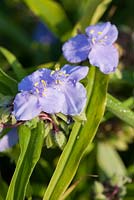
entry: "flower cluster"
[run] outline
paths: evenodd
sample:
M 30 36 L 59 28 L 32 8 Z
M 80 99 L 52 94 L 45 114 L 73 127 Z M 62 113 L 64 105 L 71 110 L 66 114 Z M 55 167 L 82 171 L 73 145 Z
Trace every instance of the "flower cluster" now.
M 47 69 L 40 69 L 28 76 L 23 79 L 19 84 L 18 90 L 21 92 L 16 95 L 14 102 L 14 107 L 13 114 L 17 120 L 30 120 L 38 115 L 42 112 L 52 114 L 61 112 L 66 115 L 77 115 L 81 113 L 84 108 L 86 101 L 86 91 L 83 85 L 79 81 L 87 75 L 88 71 L 88 67 L 84 66 L 76 66 L 66 65 L 60 70 L 54 71 Z M 101 71 L 106 74 L 115 71 L 118 63 L 118 54 L 117 50 L 113 45 L 113 44 L 117 38 L 118 32 L 116 27 L 109 22 L 90 26 L 86 28 L 86 34 L 79 34 L 68 41 L 63 45 L 63 53 L 66 59 L 71 62 L 75 63 L 83 61 L 89 58 L 90 63 L 100 68 Z
M 13 114 L 17 120 L 29 120 L 37 116 L 42 112 L 45 112 L 51 114 L 58 113 L 60 112 L 66 115 L 78 115 L 84 108 L 86 101 L 86 91 L 83 85 L 78 82 L 87 75 L 88 71 L 88 67 L 84 66 L 74 66 L 66 65 L 60 70 L 54 71 L 47 69 L 40 69 L 28 76 L 23 79 L 19 84 L 19 89 L 20 93 L 17 94 L 14 101 L 14 109 Z
M 72 38 L 63 45 L 63 53 L 65 57 L 69 62 L 73 63 L 77 63 L 85 60 L 88 58 L 90 63 L 95 66 L 99 67 L 102 72 L 106 74 L 113 72 L 114 72 L 118 64 L 118 52 L 116 48 L 115 48 L 113 44 L 116 40 L 118 35 L 118 31 L 115 25 L 111 25 L 110 21 L 105 23 L 102 23 L 95 25 L 90 26 L 86 28 L 86 34 L 79 34 L 76 36 Z
M 59 70 L 54 71 L 47 69 L 40 69 L 28 76 L 23 79 L 19 84 L 18 88 L 20 92 L 16 96 L 13 103 L 13 111 L 12 113 L 15 117 L 17 121 L 24 121 L 33 119 L 35 117 L 45 113 L 48 114 L 55 114 L 60 112 L 66 115 L 72 115 L 70 116 L 78 115 L 82 112 L 85 106 L 86 102 L 86 90 L 83 85 L 79 81 L 84 78 L 85 78 L 88 72 L 88 66 L 76 66 L 66 65 Z M 72 63 L 78 63 L 87 59 L 88 58 L 91 64 L 99 67 L 102 72 L 106 74 L 114 72 L 118 64 L 118 54 L 117 50 L 113 44 L 117 38 L 118 34 L 117 28 L 109 22 L 105 23 L 102 23 L 95 25 L 90 26 L 86 28 L 86 34 L 79 34 L 68 41 L 63 45 L 63 54 L 68 61 Z M 0 140 L 0 152 L 14 145 L 17 141 L 18 137 L 17 137 L 16 128 L 15 131 L 11 131 Z M 1 126 L 1 132 L 3 127 Z

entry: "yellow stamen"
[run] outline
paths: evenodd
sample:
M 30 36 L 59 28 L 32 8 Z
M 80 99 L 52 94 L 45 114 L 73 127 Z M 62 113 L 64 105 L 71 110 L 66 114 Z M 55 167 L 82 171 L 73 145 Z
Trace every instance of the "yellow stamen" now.
M 46 88 L 46 81 L 42 80 L 41 81 Z
M 70 75 L 68 74 L 67 74 L 63 71 L 59 71 L 58 75 L 59 73 L 59 77 L 60 76 L 64 75 L 66 77 Z
M 60 70 L 60 65 L 57 63 L 55 66 L 55 70 L 58 71 Z
M 64 83 L 60 80 L 55 80 L 55 83 L 58 84 L 62 85 Z
M 103 43 L 105 41 L 102 39 L 98 41 L 101 43 Z
M 94 30 L 92 30 L 91 29 L 90 34 L 93 34 L 94 32 Z
M 98 32 L 98 35 L 101 35 L 102 33 L 103 32 Z
M 45 91 L 47 91 L 47 88 L 42 89 Z
M 58 74 L 61 76 L 66 74 L 65 73 L 61 71 L 60 70 Z
M 39 89 L 37 88 L 36 87 L 36 92 L 39 93 Z
M 56 71 L 51 71 L 50 75 L 51 74 L 52 76 L 55 72 Z
M 70 74 L 65 74 L 65 77 L 68 77 L 69 75 Z
M 46 95 L 43 91 L 42 96 L 44 96 L 45 98 Z
M 35 85 L 34 86 L 36 87 L 39 83 L 37 82 L 33 84 Z

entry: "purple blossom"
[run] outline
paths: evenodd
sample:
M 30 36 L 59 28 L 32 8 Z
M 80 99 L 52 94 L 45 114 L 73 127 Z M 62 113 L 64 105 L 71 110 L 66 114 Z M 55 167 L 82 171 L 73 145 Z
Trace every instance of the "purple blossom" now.
M 85 106 L 86 102 L 86 91 L 84 87 L 79 81 L 85 77 L 87 75 L 88 71 L 89 68 L 85 66 L 76 66 L 64 65 L 64 66 L 61 70 L 57 71 L 54 72 L 52 76 L 54 80 L 53 85 L 54 88 L 59 91 L 59 94 L 62 94 L 64 97 L 64 102 L 61 108 L 61 112 L 66 115 L 76 115 L 80 114 L 83 110 Z
M 14 128 L 12 129 L 5 135 L 0 139 L 0 152 L 2 152 L 10 148 L 16 144 L 18 140 L 17 130 L 18 129 Z
M 117 49 L 115 48 L 113 44 L 116 40 L 118 35 L 118 31 L 115 25 L 111 25 L 110 21 L 105 23 L 102 23 L 95 25 L 90 26 L 86 28 L 86 34 L 79 34 L 76 36 L 72 38 L 64 44 L 62 49 L 65 57 L 69 62 L 73 63 L 77 63 L 85 60 L 88 58 L 90 63 L 95 66 L 99 67 L 102 72 L 106 74 L 110 73 L 115 71 L 118 64 L 118 60 L 119 58 Z
M 48 69 L 40 69 L 28 76 L 23 79 L 19 84 L 19 89 L 20 93 L 17 94 L 14 101 L 14 109 L 13 113 L 17 120 L 29 120 L 37 116 L 42 112 L 45 112 L 51 114 L 58 113 L 60 112 L 67 115 L 76 115 L 80 113 L 83 109 L 85 105 L 86 101 L 86 91 L 83 85 L 79 81 L 87 75 L 88 71 L 88 67 L 86 67 L 65 65 L 61 70 L 56 71 L 52 71 Z

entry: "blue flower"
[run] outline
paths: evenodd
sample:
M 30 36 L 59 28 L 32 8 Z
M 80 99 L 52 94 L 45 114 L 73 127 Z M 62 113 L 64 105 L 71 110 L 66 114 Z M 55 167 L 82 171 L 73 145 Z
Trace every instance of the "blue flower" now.
M 17 120 L 29 120 L 37 116 L 43 111 L 49 113 L 56 113 L 60 112 L 61 108 L 61 104 L 62 105 L 64 100 L 64 96 L 60 95 L 58 91 L 51 87 L 50 83 L 54 81 L 53 80 L 51 76 L 51 70 L 47 69 L 40 69 L 26 77 L 20 82 L 18 88 L 21 93 L 17 94 L 14 101 L 14 109 L 13 113 L 15 116 Z
M 6 150 L 10 148 L 16 144 L 18 140 L 17 130 L 18 129 L 14 128 L 12 129 L 5 135 L 0 139 L 0 152 L 6 151 Z
M 80 113 L 83 109 L 85 105 L 86 101 L 86 91 L 83 85 L 79 81 L 87 75 L 88 71 L 88 67 L 78 66 L 74 67 L 69 65 L 65 65 L 61 70 L 56 71 L 52 71 L 48 69 L 40 69 L 28 76 L 23 79 L 19 84 L 19 89 L 20 93 L 17 94 L 14 101 L 14 109 L 13 114 L 17 120 L 29 120 L 37 116 L 42 112 L 45 112 L 51 114 L 62 112 L 63 114 L 70 115 L 76 115 Z
M 52 76 L 54 80 L 53 85 L 54 88 L 59 91 L 59 94 L 62 94 L 64 97 L 64 103 L 61 108 L 61 112 L 66 115 L 76 115 L 80 114 L 83 110 L 85 106 L 86 102 L 86 91 L 84 87 L 79 81 L 85 77 L 87 75 L 88 71 L 89 68 L 85 66 L 76 66 L 64 65 L 64 66 L 61 70 L 57 71 L 54 72 Z
M 64 56 L 69 62 L 73 63 L 77 63 L 85 60 L 88 58 L 90 63 L 95 66 L 99 67 L 102 72 L 106 74 L 110 73 L 115 71 L 118 64 L 118 60 L 119 58 L 117 49 L 115 48 L 113 44 L 116 40 L 118 35 L 118 31 L 115 25 L 111 25 L 110 21 L 105 23 L 102 23 L 95 25 L 90 26 L 86 28 L 86 34 L 79 34 L 76 36 L 72 38 L 64 44 L 62 49 L 63 51 Z

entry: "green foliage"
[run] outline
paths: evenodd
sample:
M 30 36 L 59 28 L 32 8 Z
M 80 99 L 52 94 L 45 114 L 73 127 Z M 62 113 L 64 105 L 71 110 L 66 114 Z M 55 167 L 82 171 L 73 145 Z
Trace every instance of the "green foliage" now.
M 81 17 L 79 23 L 82 29 L 85 29 L 86 28 L 88 24 L 92 24 L 97 23 L 97 22 L 101 17 L 105 11 L 107 7 L 111 1 L 112 0 L 102 0 L 104 1 L 98 0 L 89 0 L 85 3 L 84 1 L 81 1 L 83 6 L 82 5 L 83 9 L 81 13 Z M 81 7 L 80 8 L 81 10 Z
M 111 176 L 116 175 L 125 176 L 126 174 L 126 170 L 124 165 L 117 152 L 109 145 L 105 143 L 102 143 L 100 142 L 97 147 L 98 154 L 97 152 L 97 154 L 98 164 L 100 168 L 100 170 L 101 170 L 109 177 L 113 177 Z
M 42 147 L 43 143 L 44 131 L 44 124 L 41 122 L 39 122 L 37 126 L 37 127 L 32 130 L 25 125 L 21 126 L 19 129 L 19 139 L 20 143 L 21 153 L 19 157 L 13 177 L 9 187 L 7 195 L 6 200 L 23 199 L 24 199 L 28 183 L 30 176 L 36 164 L 40 157 Z
M 4 200 L 6 198 L 6 194 L 8 189 L 8 186 L 6 182 L 2 179 L 1 175 L 0 174 L 0 200 Z
M 14 55 L 6 49 L 2 47 L 0 47 L 0 51 L 4 56 L 7 60 L 12 68 L 15 74 L 18 81 L 19 81 L 27 75 L 26 71 L 24 70 L 22 66 L 18 61 Z
M 48 26 L 53 32 L 59 36 L 61 36 L 71 29 L 71 24 L 68 19 L 64 10 L 61 6 L 61 5 L 56 2 L 52 0 L 44 0 L 46 1 L 40 0 L 39 1 L 33 0 L 24 0 L 26 3 L 34 13 L 42 19 Z
M 88 96 L 88 100 L 86 112 L 87 116 L 87 123 L 86 121 L 83 127 L 80 122 L 76 122 L 73 128 L 68 142 L 61 156 L 56 169 L 48 187 L 43 199 L 47 200 L 48 199 L 59 199 L 64 192 L 71 181 L 75 174 L 82 156 L 88 145 L 93 139 L 95 135 L 97 128 L 102 117 L 104 112 L 106 96 L 107 86 L 108 77 L 100 73 L 99 71 L 93 68 L 90 70 L 89 77 Z M 99 98 L 95 95 L 99 93 Z M 97 101 L 97 105 L 95 108 L 96 103 Z M 92 118 L 91 120 L 91 116 L 92 114 Z M 91 81 L 91 86 L 90 84 Z
M 133 127 L 134 127 L 134 112 L 133 112 L 125 106 L 118 100 L 110 95 L 108 95 L 107 104 L 107 109 L 114 114 L 124 121 L 126 122 Z
M 0 68 L 0 83 L 5 84 L 3 85 L 7 87 L 5 88 L 7 88 L 5 92 L 6 92 L 7 96 L 9 94 L 16 94 L 17 90 L 17 81 L 16 80 L 12 78 L 8 75 Z
M 2 33 L 8 37 L 9 38 L 13 40 L 15 44 L 19 45 L 23 48 L 29 48 L 30 42 L 28 37 L 27 34 L 26 34 L 24 29 L 23 29 L 12 20 L 8 15 L 3 13 L 3 11 L 1 11 L 0 14 L 0 33 Z
M 70 0 L 13 0 L 14 1 L 5 0 L 0 2 L 0 42 L 2 46 L 0 46 L 0 130 L 0 141 L 9 129 L 3 129 L 3 124 L 11 126 L 17 126 L 17 122 L 21 124 L 18 128 L 19 140 L 19 144 L 14 147 L 7 152 L 0 153 L 0 200 L 12 200 L 35 199 L 54 200 L 71 199 L 84 200 L 90 199 L 97 200 L 103 200 L 108 198 L 120 200 L 132 200 L 134 196 L 134 185 L 127 176 L 134 178 L 133 162 L 134 162 L 133 154 L 134 122 L 134 108 L 133 87 L 134 83 L 133 60 L 133 37 L 132 33 L 133 21 L 133 17 L 128 8 L 132 8 L 133 0 L 127 1 L 123 3 L 110 0 L 74 0 L 73 2 Z M 119 37 L 121 60 L 117 71 L 108 77 L 100 72 L 97 68 L 90 66 L 88 80 L 84 80 L 83 83 L 87 89 L 87 104 L 84 112 L 79 116 L 75 116 L 71 118 L 60 113 L 49 116 L 59 130 L 55 131 L 53 125 L 49 120 L 41 121 L 38 117 L 22 124 L 13 119 L 11 114 L 13 106 L 13 100 L 18 90 L 18 82 L 28 74 L 39 68 L 54 68 L 54 65 L 63 66 L 66 62 L 63 58 L 61 52 L 61 43 L 71 36 L 83 31 L 88 25 L 96 23 L 100 21 L 111 21 L 117 25 L 121 31 Z M 53 35 L 58 36 L 58 42 L 55 44 L 45 44 L 42 42 L 34 41 L 33 37 L 35 28 L 40 20 L 49 28 Z M 125 20 L 122 22 L 122 11 L 125 12 Z M 108 80 L 109 78 L 109 85 L 107 93 Z M 81 65 L 88 65 L 86 62 Z M 22 61 L 22 65 L 18 60 Z

